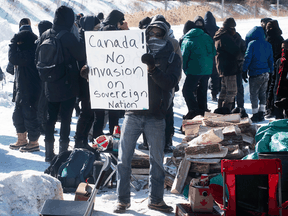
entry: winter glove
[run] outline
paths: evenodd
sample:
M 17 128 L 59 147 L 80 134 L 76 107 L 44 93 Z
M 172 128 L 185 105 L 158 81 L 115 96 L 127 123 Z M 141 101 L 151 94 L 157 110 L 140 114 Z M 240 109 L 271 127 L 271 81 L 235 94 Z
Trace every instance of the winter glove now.
M 142 55 L 141 59 L 142 63 L 146 64 L 148 67 L 148 71 L 149 73 L 153 73 L 155 69 L 155 61 L 152 55 L 151 54 L 147 54 L 147 53 L 143 55 Z
M 246 84 L 248 81 L 248 77 L 247 73 L 249 73 L 247 71 L 243 71 L 242 74 L 242 78 Z
M 81 68 L 80 75 L 80 76 L 84 78 L 88 81 L 89 67 L 86 65 L 85 65 Z

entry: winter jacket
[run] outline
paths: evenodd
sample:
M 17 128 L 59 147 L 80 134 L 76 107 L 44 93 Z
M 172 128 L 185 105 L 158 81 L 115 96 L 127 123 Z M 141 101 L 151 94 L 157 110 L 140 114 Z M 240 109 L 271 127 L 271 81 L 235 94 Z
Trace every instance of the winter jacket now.
M 234 37 L 232 38 L 234 38 L 237 45 L 240 49 L 240 53 L 237 58 L 238 63 L 238 67 L 239 73 L 242 73 L 243 64 L 246 50 L 246 44 L 244 40 L 242 38 L 240 34 L 236 32 L 236 34 L 232 36 Z
M 171 43 L 168 39 L 168 30 L 167 25 L 160 21 L 156 21 L 147 28 L 148 30 L 151 25 L 157 26 L 160 28 L 165 29 L 166 34 L 163 39 L 167 41 L 165 46 L 155 54 L 154 58 L 155 62 L 156 69 L 152 74 L 148 74 L 148 81 L 149 103 L 149 110 L 133 111 L 128 111 L 127 114 L 145 115 L 149 115 L 153 116 L 158 119 L 164 119 L 167 111 L 172 102 L 172 96 L 174 87 L 178 84 L 178 81 L 181 74 L 181 61 L 179 55 L 175 54 L 174 49 Z
M 235 75 L 239 73 L 238 66 L 238 56 L 240 53 L 240 49 L 232 35 L 229 32 L 226 28 L 222 27 L 215 33 L 215 34 L 214 38 L 216 50 L 217 51 L 216 58 L 216 66 L 218 73 L 220 77 L 225 76 L 230 76 Z
M 263 28 L 258 26 L 259 27 L 255 26 L 254 28 L 247 33 L 246 40 L 246 44 L 248 44 L 247 49 L 245 55 L 245 59 L 243 65 L 243 71 L 245 71 L 249 70 L 249 76 L 254 76 L 259 75 L 266 72 L 272 73 L 273 71 L 273 52 L 271 44 L 266 41 L 265 42 L 265 37 Z
M 209 10 L 205 15 L 204 18 L 205 28 L 208 35 L 210 35 L 210 36 L 212 39 L 217 31 L 218 31 L 219 27 L 216 25 L 216 21 L 214 16 L 213 15 Z
M 276 87 L 276 92 L 277 98 L 287 98 L 288 96 L 288 79 L 286 78 L 288 73 L 288 61 L 287 59 L 288 55 L 288 51 L 283 49 L 282 56 L 278 61 L 278 70 L 276 71 L 279 78 L 279 79 L 280 80 L 275 83 L 277 88 Z
M 279 58 L 276 62 L 274 66 L 274 70 L 272 75 L 271 78 L 271 82 L 269 86 L 267 98 L 268 101 L 272 101 L 273 98 L 277 99 L 276 95 L 277 96 L 276 94 L 278 86 L 280 76 L 278 72 L 279 72 L 279 67 L 281 62 L 281 58 Z M 287 95 L 288 97 L 288 94 Z
M 35 55 L 36 45 L 33 43 L 37 40 L 37 36 L 29 30 L 24 30 L 14 35 L 15 36 L 11 39 L 11 43 L 9 46 L 9 53 L 8 51 L 9 62 L 15 66 L 15 83 L 13 95 L 15 96 L 14 101 L 18 103 L 27 103 L 33 105 L 37 103 L 40 96 L 41 90 L 41 81 L 34 61 Z
M 193 28 L 185 35 L 181 46 L 181 50 L 183 57 L 183 69 L 186 75 L 190 74 L 191 75 L 208 75 L 212 74 L 213 63 L 213 59 L 216 54 L 214 43 L 211 37 L 207 34 L 201 29 L 197 28 Z
M 281 49 L 281 45 L 284 39 L 283 38 L 281 35 L 282 35 L 282 31 L 279 27 L 278 22 L 277 20 L 272 20 L 268 22 L 270 23 L 271 21 L 273 28 L 267 31 L 266 32 L 266 41 L 270 43 L 272 46 L 273 51 L 273 55 L 274 63 L 280 58 L 281 58 L 281 54 L 282 50 Z
M 65 101 L 72 98 L 77 96 L 79 92 L 79 86 L 80 70 L 78 67 L 77 61 L 85 61 L 85 53 L 84 44 L 78 41 L 74 34 L 70 32 L 74 23 L 74 13 L 72 9 L 68 8 L 67 9 L 58 13 L 56 11 L 53 23 L 52 32 L 56 34 L 63 30 L 69 31 L 63 35 L 60 40 L 62 47 L 64 59 L 66 67 L 66 75 L 60 79 L 53 82 L 45 82 L 45 95 L 49 102 L 58 102 Z M 38 46 L 42 43 L 45 38 L 50 34 L 50 31 L 45 31 L 41 36 Z M 37 53 L 36 55 L 36 63 L 37 61 Z M 62 15 L 58 14 L 62 13 Z M 65 16 L 63 15 L 65 12 Z

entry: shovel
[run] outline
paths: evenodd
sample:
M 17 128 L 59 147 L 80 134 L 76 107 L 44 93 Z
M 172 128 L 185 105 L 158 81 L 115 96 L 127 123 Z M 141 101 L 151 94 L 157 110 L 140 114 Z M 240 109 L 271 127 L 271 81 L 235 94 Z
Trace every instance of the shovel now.
M 95 197 L 100 187 L 102 181 L 106 172 L 110 167 L 111 160 L 109 156 L 104 155 L 105 157 L 105 161 L 102 167 L 101 171 L 91 195 L 87 201 L 73 201 L 57 200 L 53 200 L 49 199 L 45 201 L 39 216 L 52 216 L 50 215 L 57 216 L 90 216 L 92 215 Z

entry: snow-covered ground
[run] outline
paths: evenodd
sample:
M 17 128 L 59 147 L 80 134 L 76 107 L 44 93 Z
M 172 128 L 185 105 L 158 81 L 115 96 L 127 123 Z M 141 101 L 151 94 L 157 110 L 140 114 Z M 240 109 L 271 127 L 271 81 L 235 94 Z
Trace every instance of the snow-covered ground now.
M 9 174 L 14 171 L 33 170 L 43 173 L 49 164 L 44 161 L 45 156 L 44 139 L 42 135 L 39 140 L 40 146 L 40 151 L 32 153 L 22 153 L 16 150 L 10 150 L 9 145 L 17 140 L 16 132 L 12 122 L 12 115 L 15 104 L 11 102 L 14 77 L 6 73 L 6 80 L 0 82 L 0 177 L 1 181 L 1 173 Z M 8 62 L 7 54 L 9 41 L 18 30 L 18 23 L 23 16 L 31 18 L 33 31 L 38 35 L 37 24 L 40 20 L 46 19 L 52 21 L 56 6 L 44 0 L 35 1 L 31 0 L 20 0 L 17 7 L 8 4 L 9 1 L 1 2 L 0 15 L 0 65 L 4 72 Z M 182 121 L 182 116 L 187 113 L 186 105 L 181 91 L 185 77 L 184 73 L 180 85 L 180 91 L 177 92 L 174 99 L 174 112 L 175 134 L 173 138 L 173 145 L 175 146 L 179 144 L 184 136 L 179 131 Z M 92 215 L 113 215 L 113 207 L 117 200 L 115 188 L 113 189 L 104 188 L 97 195 L 94 209 L 97 211 Z M 132 190 L 132 205 L 125 215 L 167 215 L 162 213 L 147 209 L 147 199 L 148 189 L 137 192 Z M 109 12 L 116 5 L 124 11 L 129 8 L 128 4 L 132 2 L 127 0 L 124 1 L 117 0 L 113 1 L 95 1 L 83 9 L 96 13 L 106 10 Z M 260 19 L 251 19 L 247 20 L 236 20 L 237 24 L 236 29 L 244 39 L 247 32 L 255 26 L 260 26 Z M 175 211 L 177 203 L 189 202 L 181 195 L 170 194 L 170 191 L 165 191 L 165 196 L 164 198 L 168 205 L 172 205 Z M 288 37 L 288 26 L 287 28 L 288 17 L 271 17 L 278 20 L 285 39 Z M 245 107 L 247 112 L 251 117 L 251 108 L 248 84 L 245 84 Z M 71 124 L 70 145 L 71 150 L 74 145 L 74 141 L 73 137 L 76 129 L 77 118 L 74 113 Z M 176 40 L 182 36 L 183 26 L 184 25 L 172 26 Z M 212 112 L 217 107 L 217 103 L 211 101 L 211 94 L 208 90 L 208 107 Z M 44 13 L 40 7 L 36 9 L 28 6 L 37 2 L 41 6 L 49 7 L 51 11 Z M 58 153 L 58 146 L 59 134 L 55 134 L 56 141 L 55 142 L 56 147 L 54 152 Z M 64 194 L 65 199 L 70 200 L 74 200 L 74 194 Z M 81 3 L 85 5 L 86 1 L 75 0 L 71 6 Z M 102 6 L 103 2 L 110 2 L 109 10 Z M 147 1 L 152 9 L 156 3 Z M 59 133 L 60 127 L 58 122 L 55 126 Z M 120 126 L 122 125 L 123 119 L 120 119 Z M 223 26 L 220 21 L 217 26 Z M 108 127 L 106 127 L 104 132 L 108 132 Z M 267 119 L 262 125 L 268 123 Z M 167 157 L 172 156 L 167 153 Z M 142 141 L 140 137 L 139 143 Z

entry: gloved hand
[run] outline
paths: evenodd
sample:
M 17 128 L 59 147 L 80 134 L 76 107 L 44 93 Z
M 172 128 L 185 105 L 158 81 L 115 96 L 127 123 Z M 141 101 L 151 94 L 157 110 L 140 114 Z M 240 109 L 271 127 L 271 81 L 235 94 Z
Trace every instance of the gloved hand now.
M 153 73 L 155 68 L 155 61 L 152 55 L 151 54 L 147 54 L 147 53 L 143 55 L 142 55 L 141 59 L 142 63 L 146 64 L 148 67 L 148 71 L 149 73 Z
M 242 74 L 242 78 L 246 84 L 248 81 L 248 74 L 247 76 L 248 72 L 249 71 L 243 71 Z
M 80 76 L 86 79 L 87 80 L 88 80 L 89 68 L 87 65 L 85 65 L 81 68 L 80 75 Z

